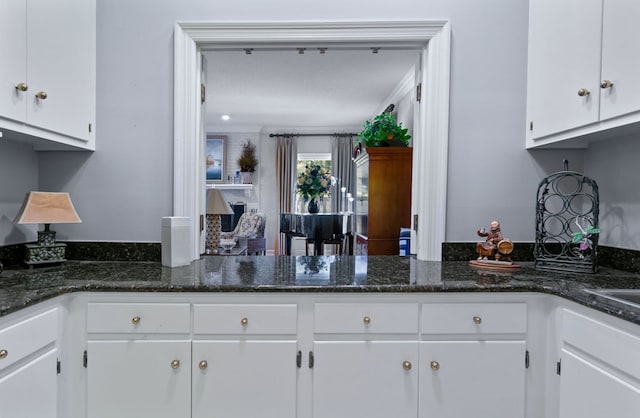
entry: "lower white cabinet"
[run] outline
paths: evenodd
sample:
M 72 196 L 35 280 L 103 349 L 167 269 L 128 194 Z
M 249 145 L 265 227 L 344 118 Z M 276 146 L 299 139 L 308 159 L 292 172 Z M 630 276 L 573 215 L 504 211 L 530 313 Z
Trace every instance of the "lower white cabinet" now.
M 492 418 L 523 418 L 525 414 L 525 395 L 527 304 L 522 302 L 510 303 L 434 303 L 422 305 L 420 356 L 420 417 L 462 418 L 470 416 Z
M 471 417 L 502 418 L 517 418 L 525 416 L 525 354 L 526 350 L 524 341 L 437 341 L 420 343 L 420 417 L 458 418 Z
M 298 356 L 297 351 L 297 308 L 295 304 L 201 304 L 175 303 L 88 303 L 87 326 L 89 340 L 87 344 L 87 406 L 89 418 L 136 417 L 172 418 L 179 417 L 251 417 L 296 418 Z
M 313 418 L 343 418 L 356 417 L 379 418 L 412 418 L 417 416 L 418 398 L 418 341 L 322 341 L 314 343 L 313 388 Z
M 38 356 L 4 377 L 0 377 L 0 417 L 23 418 L 37 417 L 42 418 L 54 418 L 58 416 L 57 406 L 58 402 L 56 366 L 57 360 L 57 349 L 54 348 Z
M 563 338 L 559 370 L 560 376 L 560 418 L 598 418 L 602 417 L 635 418 L 640 416 L 640 335 L 634 335 L 570 310 L 564 310 L 563 315 Z
M 636 418 L 640 416 L 640 386 L 626 381 L 615 373 L 598 366 L 596 363 L 569 351 L 563 350 L 561 367 L 562 373 L 560 391 L 560 418 L 571 418 L 575 417 L 588 418 L 614 417 L 619 418 Z
M 152 340 L 109 340 L 107 341 L 89 341 L 87 345 L 88 359 L 87 368 L 88 380 L 87 418 L 134 418 L 143 417 L 166 418 L 189 417 L 191 394 L 191 341 Z
M 627 418 L 640 416 L 640 327 L 553 296 L 524 294 L 392 294 L 214 294 L 81 294 L 65 296 L 55 308 L 35 307 L 0 318 L 0 417 L 91 418 L 114 417 L 208 417 L 339 418 L 344 417 L 485 418 L 594 418 L 604 416 Z M 556 360 L 560 362 L 561 375 L 556 375 Z
M 297 344 L 295 340 L 283 341 L 235 340 L 237 341 L 193 341 L 192 374 L 193 378 L 192 389 L 192 418 L 218 417 L 296 418 L 297 380 L 296 352 Z
M 58 416 L 58 373 L 57 369 L 58 349 L 56 345 L 58 329 L 58 310 L 54 308 L 43 312 L 35 313 L 23 319 L 4 326 L 0 325 L 0 417 L 23 418 L 37 417 L 42 418 L 53 418 Z
M 312 412 L 314 418 L 344 418 L 358 416 L 374 418 L 392 417 L 401 418 L 416 417 L 418 402 L 418 364 L 418 303 L 315 303 L 314 308 L 314 341 L 312 355 Z

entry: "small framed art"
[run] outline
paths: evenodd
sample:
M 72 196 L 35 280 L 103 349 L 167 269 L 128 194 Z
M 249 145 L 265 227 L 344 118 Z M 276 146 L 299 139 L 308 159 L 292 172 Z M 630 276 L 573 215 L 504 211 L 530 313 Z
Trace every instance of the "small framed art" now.
M 206 163 L 206 179 L 207 183 L 220 183 L 224 182 L 225 164 L 224 152 L 225 150 L 225 137 L 212 135 L 207 135 L 205 155 Z

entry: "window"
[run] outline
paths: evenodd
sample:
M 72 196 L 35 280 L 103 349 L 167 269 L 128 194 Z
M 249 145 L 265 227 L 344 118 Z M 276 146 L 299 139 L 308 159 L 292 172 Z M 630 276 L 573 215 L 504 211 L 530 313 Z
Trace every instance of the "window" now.
M 297 161 L 297 173 L 296 178 L 304 171 L 307 165 L 319 165 L 331 172 L 331 153 L 298 153 Z M 320 213 L 326 213 L 331 212 L 331 202 L 333 190 L 332 189 L 331 193 L 320 200 Z M 296 212 L 301 213 L 308 213 L 307 206 L 308 202 L 305 202 L 302 197 L 295 192 L 295 204 Z

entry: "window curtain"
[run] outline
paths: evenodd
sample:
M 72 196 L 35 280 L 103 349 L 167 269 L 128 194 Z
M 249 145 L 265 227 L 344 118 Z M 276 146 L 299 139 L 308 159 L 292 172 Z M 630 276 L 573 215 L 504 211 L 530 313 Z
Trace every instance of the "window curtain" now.
M 336 192 L 331 200 L 332 212 L 336 213 L 347 210 L 348 204 L 346 201 L 346 196 L 343 196 L 341 189 L 342 187 L 346 188 L 345 193 L 350 193 L 355 196 L 354 190 L 355 174 L 354 165 L 352 159 L 353 151 L 355 144 L 355 140 L 353 136 L 334 136 L 332 139 L 332 175 L 337 178 Z
M 276 162 L 276 179 L 278 187 L 279 205 L 279 213 L 285 213 L 294 212 L 296 185 L 297 155 L 297 135 L 290 137 L 277 137 Z M 278 242 L 275 248 L 278 254 L 285 254 L 285 241 L 278 232 Z M 278 231 L 280 231 L 280 226 L 278 223 Z

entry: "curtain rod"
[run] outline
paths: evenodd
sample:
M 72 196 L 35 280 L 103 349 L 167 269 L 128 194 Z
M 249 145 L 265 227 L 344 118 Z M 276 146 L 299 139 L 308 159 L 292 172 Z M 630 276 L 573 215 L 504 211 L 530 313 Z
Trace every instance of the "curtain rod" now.
M 299 134 L 291 133 L 286 133 L 278 134 L 273 133 L 269 134 L 269 138 L 296 137 L 301 137 L 324 136 L 347 137 L 356 137 L 359 135 L 356 133 L 303 133 Z

